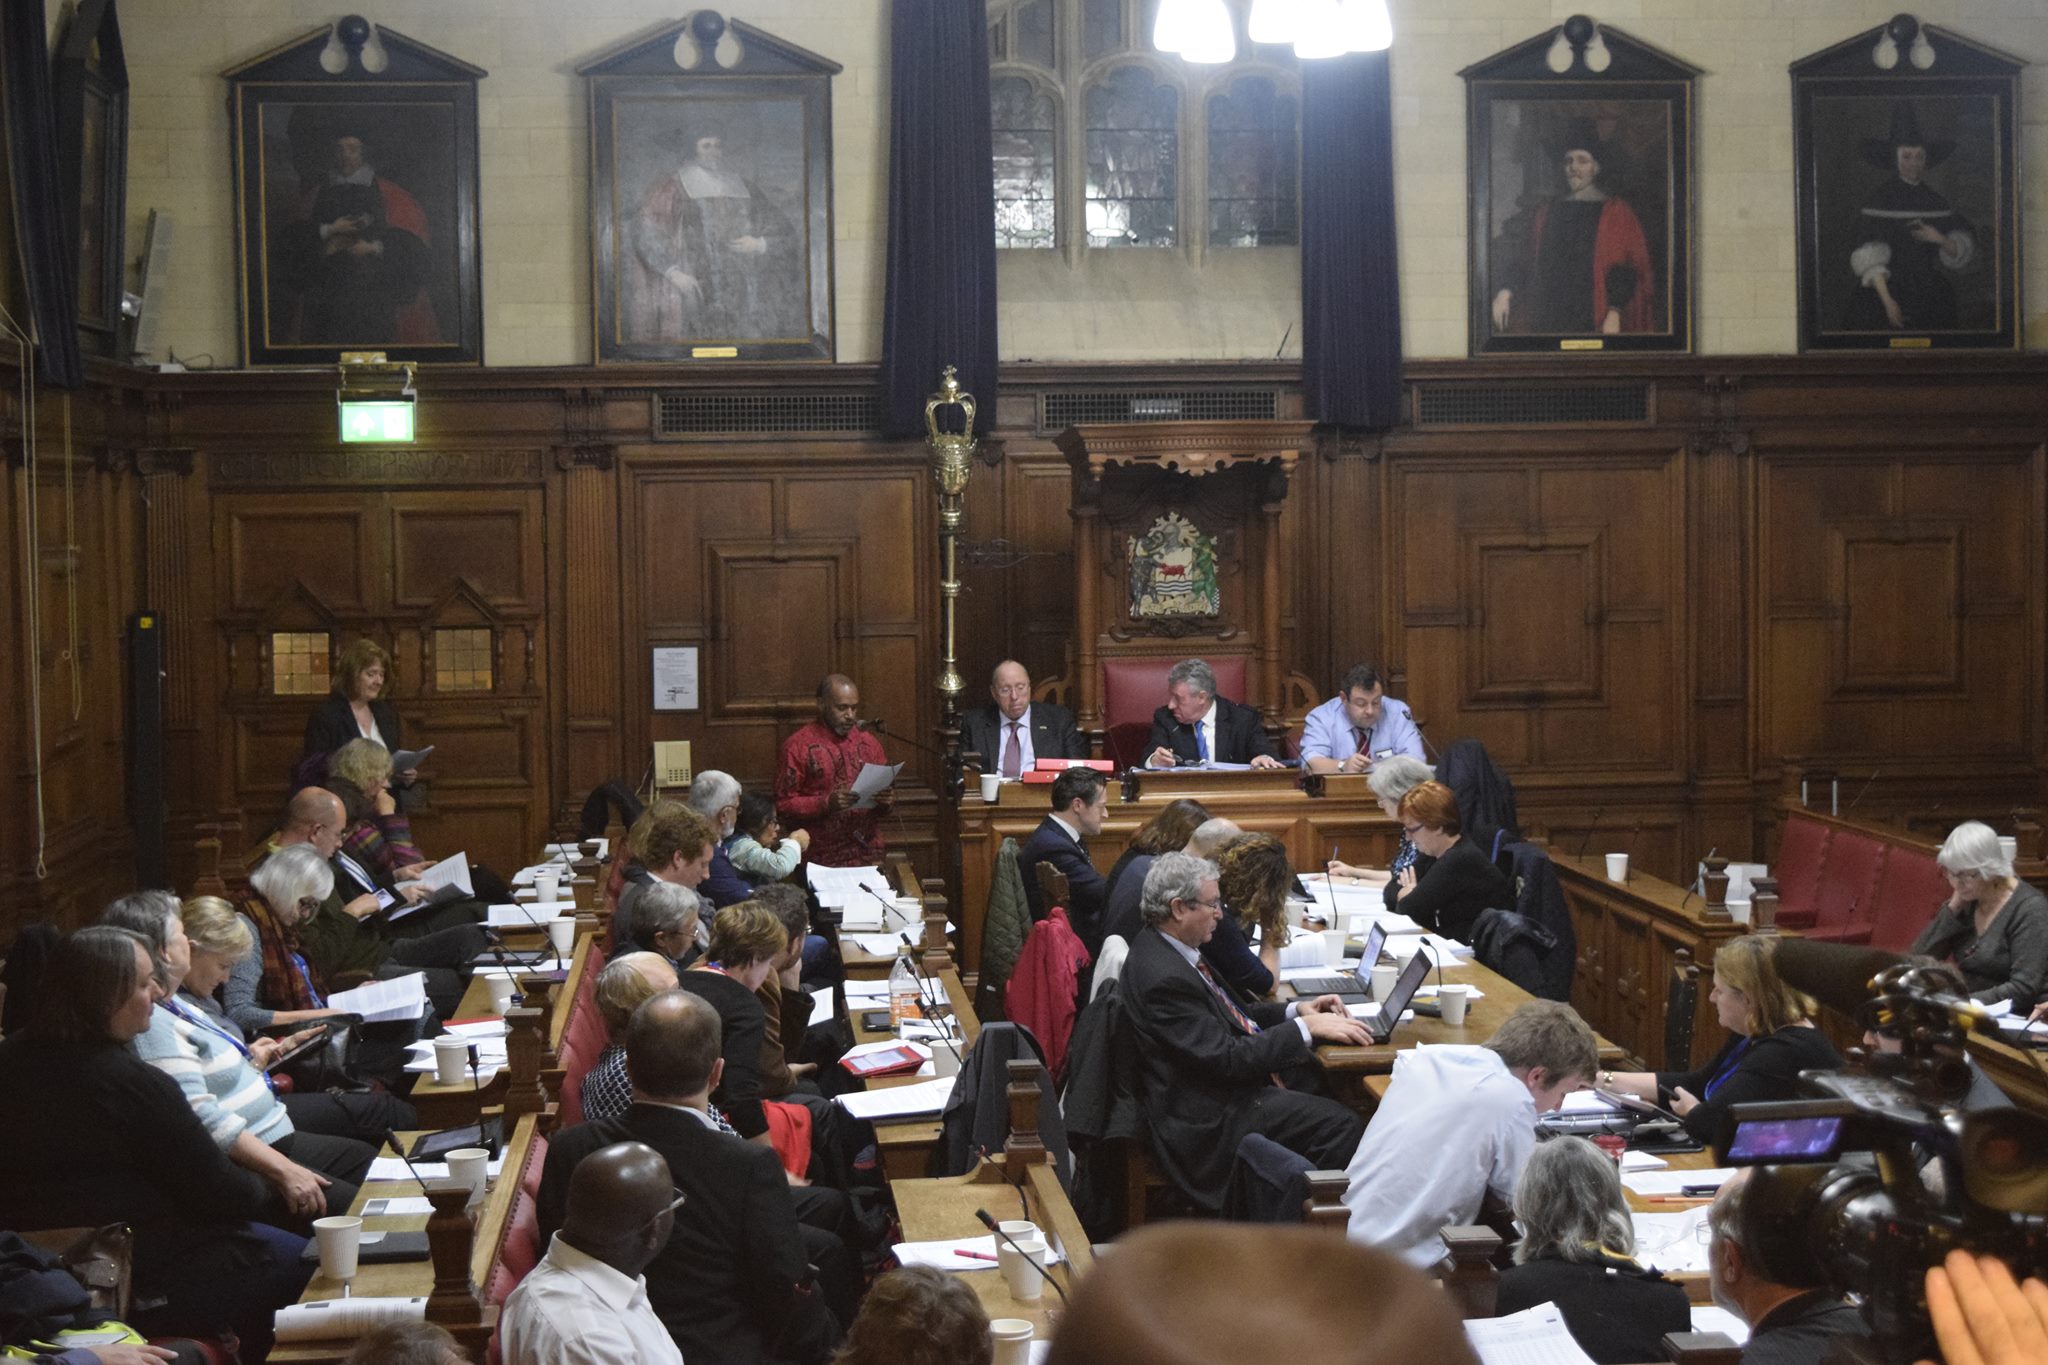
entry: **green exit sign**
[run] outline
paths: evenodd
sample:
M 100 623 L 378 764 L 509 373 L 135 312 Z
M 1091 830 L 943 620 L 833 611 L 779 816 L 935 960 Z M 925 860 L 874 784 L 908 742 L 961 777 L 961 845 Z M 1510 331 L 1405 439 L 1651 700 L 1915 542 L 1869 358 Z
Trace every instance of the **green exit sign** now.
M 339 405 L 340 437 L 343 442 L 410 443 L 415 439 L 414 403 L 401 401 L 341 401 Z

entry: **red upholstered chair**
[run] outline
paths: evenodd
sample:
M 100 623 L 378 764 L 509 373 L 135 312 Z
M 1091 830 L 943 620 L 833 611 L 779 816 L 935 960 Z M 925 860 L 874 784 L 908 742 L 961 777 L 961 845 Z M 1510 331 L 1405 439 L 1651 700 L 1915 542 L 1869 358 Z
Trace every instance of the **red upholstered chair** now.
M 1830 835 L 1829 828 L 1816 821 L 1789 813 L 1780 829 L 1778 851 L 1772 870 L 1779 887 L 1779 909 L 1776 921 L 1781 927 L 1803 929 L 1815 923 L 1819 886 Z
M 1835 942 L 1861 942 L 1867 940 L 1874 917 L 1877 885 L 1887 854 L 1887 845 L 1876 838 L 1853 831 L 1837 829 L 1829 841 L 1814 905 L 1814 925 L 1803 931 L 1806 937 Z
M 1103 722 L 1109 730 L 1123 724 L 1142 724 L 1148 732 L 1154 710 L 1166 703 L 1168 671 L 1185 656 L 1164 657 L 1128 657 L 1103 660 Z M 1218 694 L 1234 701 L 1243 702 L 1247 692 L 1247 660 L 1241 656 L 1206 659 L 1216 677 Z
M 580 994 L 566 1022 L 562 1043 L 558 1050 L 559 1063 L 564 1073 L 560 1103 L 560 1119 L 563 1126 L 573 1126 L 584 1121 L 581 1098 L 584 1076 L 595 1063 L 607 1045 L 608 1039 L 601 1013 L 592 998 L 586 999 Z
M 519 1173 L 518 1182 L 521 1190 L 537 1200 L 549 1143 L 545 1134 L 536 1133 L 529 1147 L 527 1161 Z
M 1885 951 L 1905 953 L 1948 897 L 1951 890 L 1934 856 L 1896 847 L 1890 850 L 1878 882 L 1869 945 Z

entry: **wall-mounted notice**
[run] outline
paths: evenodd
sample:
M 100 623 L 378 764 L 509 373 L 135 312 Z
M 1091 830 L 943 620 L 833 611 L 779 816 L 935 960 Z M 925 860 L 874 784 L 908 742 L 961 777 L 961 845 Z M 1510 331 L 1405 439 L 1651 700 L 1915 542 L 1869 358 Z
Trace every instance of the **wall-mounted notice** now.
M 655 711 L 689 711 L 699 709 L 699 647 L 657 647 L 652 650 L 653 702 Z

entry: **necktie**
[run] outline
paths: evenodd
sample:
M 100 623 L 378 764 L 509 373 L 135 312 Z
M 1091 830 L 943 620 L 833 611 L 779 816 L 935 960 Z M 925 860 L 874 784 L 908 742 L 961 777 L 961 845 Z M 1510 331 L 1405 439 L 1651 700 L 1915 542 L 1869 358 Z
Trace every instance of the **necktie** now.
M 1245 1015 L 1231 995 L 1214 976 L 1207 961 L 1198 957 L 1195 966 L 1205 982 L 1237 1024 L 1248 1033 L 1255 1034 L 1260 1032 L 1259 1026 Z
M 1369 747 L 1372 733 L 1370 728 L 1355 728 L 1356 752 L 1370 757 Z
M 1012 720 L 1008 725 L 1009 734 L 1005 747 L 1001 764 L 1001 775 L 1008 778 L 1017 778 L 1021 776 L 1021 754 L 1020 723 Z
M 1211 754 L 1203 722 L 1197 722 L 1195 726 L 1195 734 L 1198 752 L 1198 759 L 1202 762 L 1209 762 Z

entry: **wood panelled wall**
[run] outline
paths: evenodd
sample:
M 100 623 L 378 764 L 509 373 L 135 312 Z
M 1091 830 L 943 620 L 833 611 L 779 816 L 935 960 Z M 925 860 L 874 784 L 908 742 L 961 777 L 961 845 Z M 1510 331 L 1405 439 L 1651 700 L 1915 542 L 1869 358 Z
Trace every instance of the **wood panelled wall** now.
M 415 448 L 350 452 L 337 447 L 328 372 L 147 376 L 104 370 L 76 400 L 69 503 L 51 401 L 41 403 L 42 678 L 49 878 L 33 876 L 26 651 L 0 676 L 10 800 L 0 837 L 0 896 L 10 919 L 43 908 L 77 916 L 125 882 L 121 622 L 143 604 L 164 613 L 172 853 L 225 814 L 251 843 L 270 827 L 312 698 L 270 695 L 272 631 L 368 632 L 393 649 L 406 742 L 439 745 L 422 841 L 510 866 L 606 779 L 642 780 L 651 739 L 690 738 L 698 761 L 766 785 L 780 739 L 809 716 L 817 677 L 846 670 L 891 732 L 927 742 L 936 721 L 935 511 L 919 444 L 816 431 L 657 434 L 658 393 L 692 389 L 752 403 L 800 393 L 844 406 L 871 391 L 873 371 L 853 366 L 689 372 L 666 369 L 427 371 Z M 1301 465 L 1284 512 L 1293 586 L 1284 608 L 1285 667 L 1329 684 L 1355 660 L 1378 662 L 1438 744 L 1478 737 L 1516 779 L 1525 822 L 1571 847 L 1631 848 L 1642 865 L 1672 875 L 1708 848 L 1762 856 L 1771 800 L 1808 768 L 1836 771 L 1860 814 L 1985 815 L 2039 803 L 2047 765 L 2048 357 L 1929 357 L 1641 359 L 1602 362 L 1596 381 L 1639 396 L 1640 410 L 1582 403 L 1588 371 L 1559 361 L 1419 363 L 1408 374 L 1421 420 L 1377 437 L 1329 434 Z M 1043 679 L 1068 668 L 1073 592 L 1068 472 L 1039 416 L 1047 394 L 1269 389 L 1279 418 L 1299 416 L 1297 377 L 1289 366 L 1012 367 L 967 502 L 961 659 L 974 693 L 994 660 L 1014 654 Z M 432 665 L 436 627 L 487 627 L 495 644 L 490 691 L 437 693 Z M 937 868 L 933 758 L 888 739 L 918 778 L 888 835 Z M 701 648 L 701 709 L 654 712 L 648 651 L 663 644 Z M 17 410 L 10 408 L 9 573 L 19 573 L 28 522 Z M 10 592 L 10 642 L 28 639 L 20 586 Z M 67 604 L 75 583 L 81 612 L 75 650 Z

